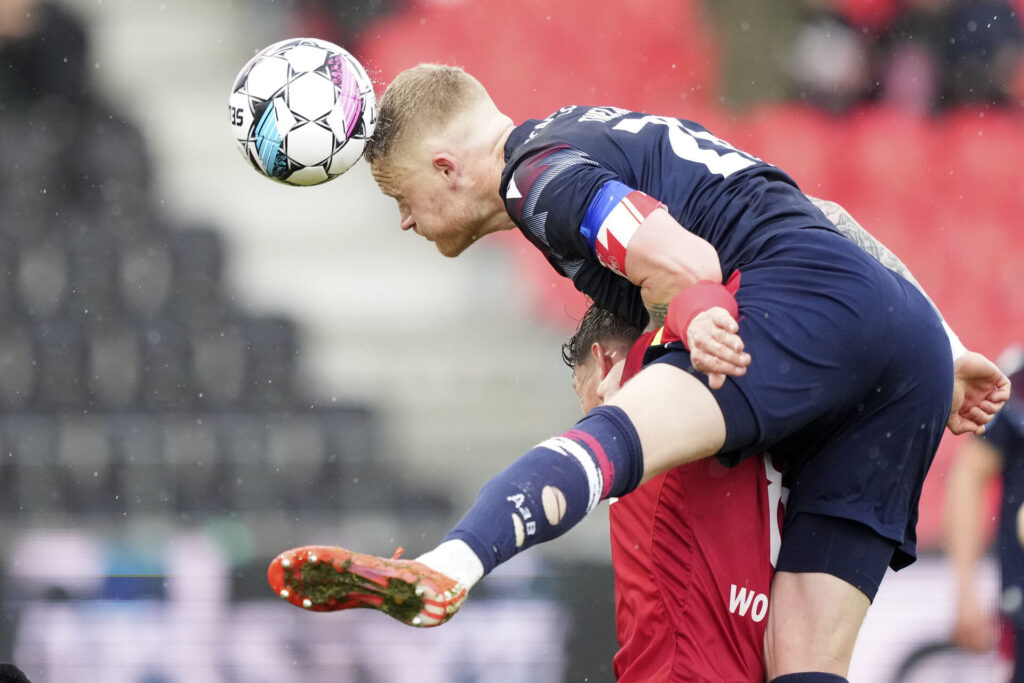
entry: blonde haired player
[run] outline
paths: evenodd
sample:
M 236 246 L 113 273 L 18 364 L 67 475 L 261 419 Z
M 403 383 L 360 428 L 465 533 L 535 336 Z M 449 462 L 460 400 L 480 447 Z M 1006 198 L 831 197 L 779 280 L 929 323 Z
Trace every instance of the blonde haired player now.
M 424 64 L 398 76 L 381 99 L 378 127 L 365 152 L 379 187 L 398 202 L 400 226 L 434 242 L 441 254 L 456 256 L 486 234 L 516 228 L 565 276 L 599 305 L 642 327 L 671 318 L 682 339 L 571 430 L 540 443 L 491 481 L 449 538 L 453 565 L 479 563 L 483 574 L 525 547 L 558 537 L 607 497 L 621 496 L 673 467 L 711 456 L 730 467 L 765 449 L 788 459 L 793 483 L 768 616 L 766 654 L 768 676 L 779 683 L 843 681 L 861 622 L 887 567 L 902 568 L 916 558 L 915 526 L 920 489 L 945 425 L 958 432 L 980 431 L 1008 398 L 1009 382 L 990 361 L 951 346 L 941 320 L 913 283 L 891 271 L 842 233 L 783 171 L 731 146 L 693 121 L 609 107 L 566 106 L 545 118 L 515 124 L 498 110 L 480 83 L 457 68 Z M 546 521 L 535 482 L 558 487 L 566 495 L 566 514 L 555 526 Z

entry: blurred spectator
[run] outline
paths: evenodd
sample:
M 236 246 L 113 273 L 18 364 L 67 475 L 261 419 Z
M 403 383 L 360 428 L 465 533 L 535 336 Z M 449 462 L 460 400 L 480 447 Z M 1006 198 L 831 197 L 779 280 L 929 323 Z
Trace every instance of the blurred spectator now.
M 804 21 L 794 36 L 786 62 L 792 96 L 821 106 L 830 111 L 841 112 L 873 96 L 876 82 L 874 77 L 877 42 L 873 33 L 854 25 L 842 14 L 840 4 L 829 0 L 805 0 L 806 13 Z
M 944 78 L 940 106 L 953 106 L 965 103 L 1004 105 L 1010 102 L 1009 90 L 1020 66 L 1024 41 L 1020 20 L 1011 4 L 1003 0 L 958 0 L 952 4 L 947 25 L 947 40 L 944 58 Z
M 80 22 L 57 5 L 38 0 L 0 0 L 0 111 L 39 100 L 51 95 L 58 95 L 64 100 L 81 101 L 87 92 L 88 74 L 85 66 L 86 48 L 86 33 Z
M 865 102 L 882 101 L 920 114 L 931 113 L 965 104 L 1007 106 L 1024 96 L 1024 27 L 1010 0 L 804 0 L 767 6 L 735 0 L 706 1 L 703 5 L 719 26 L 724 65 L 722 79 L 723 101 L 734 106 L 746 106 L 783 96 L 802 100 L 833 112 L 842 112 Z
M 951 0 L 905 0 L 903 10 L 882 38 L 882 45 L 885 55 L 882 62 L 880 76 L 883 100 L 913 113 L 925 114 L 931 112 L 937 105 L 942 84 L 943 72 L 943 52 L 946 34 L 946 17 Z
M 1003 0 L 906 0 L 903 10 L 883 38 L 885 56 L 880 76 L 884 100 L 918 112 L 939 111 L 965 104 L 1004 106 L 1013 102 L 1012 90 L 1021 70 L 1024 41 L 1021 20 L 1010 3 Z
M 986 606 L 976 593 L 976 568 L 987 547 L 985 493 L 991 484 L 1001 481 L 1002 489 L 998 529 L 994 550 L 999 562 L 1001 585 L 999 609 L 1003 617 L 1004 652 L 1015 659 L 1014 682 L 1024 681 L 1024 397 L 1024 352 L 1021 347 L 1013 347 L 1002 355 L 1000 364 L 1013 383 L 1014 395 L 981 437 L 970 437 L 958 451 L 949 476 L 946 501 L 947 543 L 956 578 L 957 606 L 954 634 L 954 643 L 971 650 L 986 651 L 995 645 L 998 628 L 994 610 Z

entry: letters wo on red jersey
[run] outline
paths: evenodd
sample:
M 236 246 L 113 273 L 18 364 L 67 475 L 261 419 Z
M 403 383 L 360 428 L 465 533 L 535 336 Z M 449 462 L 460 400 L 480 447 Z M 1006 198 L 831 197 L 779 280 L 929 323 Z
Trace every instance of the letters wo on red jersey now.
M 616 592 L 616 628 L 620 647 L 613 664 L 619 683 L 703 681 L 763 681 L 763 642 L 774 559 L 778 551 L 785 492 L 781 485 L 781 475 L 766 458 L 753 456 L 729 470 L 711 457 L 666 472 L 610 505 L 611 540 Z M 637 342 L 646 348 L 654 333 Z

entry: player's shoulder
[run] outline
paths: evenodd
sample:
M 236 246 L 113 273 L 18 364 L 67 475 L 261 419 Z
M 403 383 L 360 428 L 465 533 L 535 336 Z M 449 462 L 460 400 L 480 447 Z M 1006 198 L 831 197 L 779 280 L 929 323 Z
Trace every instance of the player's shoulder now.
M 615 140 L 614 126 L 616 122 L 635 112 L 618 107 L 569 105 L 561 108 L 543 119 L 531 119 L 514 128 L 505 144 L 505 164 L 502 181 L 502 190 L 512 182 L 523 191 L 523 184 L 546 186 L 546 181 L 568 169 L 581 166 L 617 166 L 625 140 Z
M 595 106 L 569 105 L 560 108 L 543 119 L 530 119 L 515 127 L 506 144 L 506 159 L 510 161 L 516 158 L 522 158 L 546 147 L 557 146 L 576 146 L 608 134 L 609 127 L 622 118 L 637 113 L 627 109 L 611 106 Z

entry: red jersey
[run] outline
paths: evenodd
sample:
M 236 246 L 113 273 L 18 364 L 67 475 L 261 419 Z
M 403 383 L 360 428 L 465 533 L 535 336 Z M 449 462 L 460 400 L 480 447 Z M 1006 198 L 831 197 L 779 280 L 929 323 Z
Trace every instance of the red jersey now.
M 616 593 L 616 628 L 620 649 L 614 660 L 614 671 L 620 683 L 702 681 L 743 682 L 764 680 L 763 649 L 769 589 L 780 540 L 780 520 L 785 498 L 780 475 L 765 458 L 749 457 L 730 470 L 710 457 L 666 472 L 609 505 L 611 541 Z M 653 335 L 647 334 L 638 341 L 624 370 L 623 381 L 639 370 L 640 360 Z

